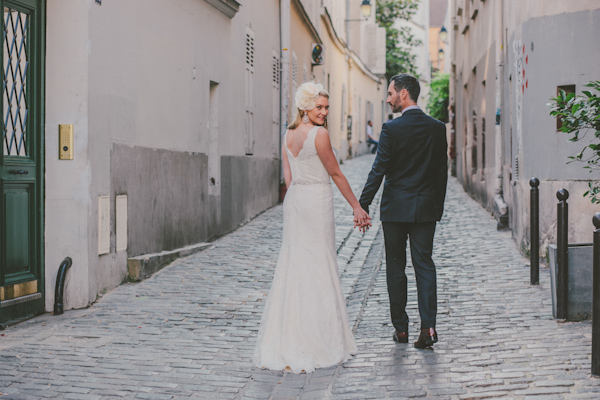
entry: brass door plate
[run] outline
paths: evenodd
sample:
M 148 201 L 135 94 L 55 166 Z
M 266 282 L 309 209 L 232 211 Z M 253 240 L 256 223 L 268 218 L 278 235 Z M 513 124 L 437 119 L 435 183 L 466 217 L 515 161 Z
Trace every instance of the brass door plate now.
M 73 124 L 63 124 L 59 126 L 59 160 L 73 160 Z
M 26 282 L 8 286 L 0 287 L 0 301 L 8 300 L 37 293 L 38 289 L 38 280 L 33 280 L 35 281 Z

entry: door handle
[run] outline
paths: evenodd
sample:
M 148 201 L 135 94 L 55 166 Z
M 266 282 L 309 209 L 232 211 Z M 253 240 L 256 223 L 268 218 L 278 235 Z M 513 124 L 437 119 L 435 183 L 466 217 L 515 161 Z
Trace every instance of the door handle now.
M 14 170 L 9 173 L 11 173 L 17 175 L 26 175 L 30 172 L 26 170 Z

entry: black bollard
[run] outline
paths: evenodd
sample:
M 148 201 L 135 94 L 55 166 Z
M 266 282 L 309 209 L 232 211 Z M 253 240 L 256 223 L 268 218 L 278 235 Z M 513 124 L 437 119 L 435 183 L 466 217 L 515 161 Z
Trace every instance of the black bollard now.
M 557 283 L 556 287 L 557 305 L 557 319 L 567 319 L 568 305 L 568 217 L 568 206 L 567 201 L 569 194 L 566 189 L 560 189 L 557 193 L 557 197 L 559 201 L 557 207 Z
M 592 220 L 595 227 L 593 235 L 593 297 L 592 320 L 592 350 L 591 373 L 596 376 L 600 375 L 600 213 L 596 213 Z
M 539 284 L 539 191 L 538 187 L 540 182 L 537 178 L 532 178 L 530 181 L 531 190 L 530 191 L 530 284 L 535 285 Z

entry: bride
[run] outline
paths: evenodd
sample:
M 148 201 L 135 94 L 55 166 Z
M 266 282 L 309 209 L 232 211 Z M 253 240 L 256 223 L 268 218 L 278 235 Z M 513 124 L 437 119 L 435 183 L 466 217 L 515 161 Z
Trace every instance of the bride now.
M 364 231 L 370 226 L 370 217 L 360 206 L 339 166 L 332 149 L 326 125 L 326 118 L 329 111 L 329 96 L 320 83 L 308 82 L 301 85 L 295 94 L 296 114 L 285 135 L 282 152 L 284 175 L 287 191 L 283 205 L 283 231 L 282 244 L 271 289 L 263 313 L 254 355 L 254 363 L 259 367 L 296 373 L 310 373 L 316 368 L 329 367 L 346 361 L 358 351 L 349 325 L 345 301 L 340 282 L 336 251 L 333 200 L 330 176 L 353 209 L 355 226 Z

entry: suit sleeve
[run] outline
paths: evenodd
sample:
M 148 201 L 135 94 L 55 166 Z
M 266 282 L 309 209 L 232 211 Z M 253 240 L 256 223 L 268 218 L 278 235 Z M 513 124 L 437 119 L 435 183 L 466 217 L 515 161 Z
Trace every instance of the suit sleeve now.
M 444 204 L 446 193 L 448 174 L 448 158 L 447 151 L 448 149 L 445 124 L 440 128 L 439 151 L 439 155 L 438 157 L 440 161 L 436 171 L 437 205 L 440 212 L 440 218 L 443 213 Z
M 368 208 L 379 188 L 389 166 L 391 158 L 391 139 L 386 126 L 388 124 L 384 124 L 380 133 L 379 144 L 377 148 L 377 154 L 359 201 L 362 207 L 368 212 Z

